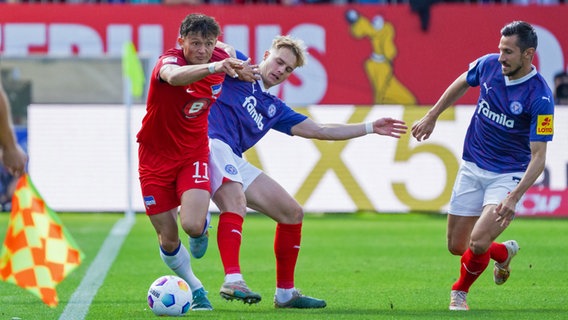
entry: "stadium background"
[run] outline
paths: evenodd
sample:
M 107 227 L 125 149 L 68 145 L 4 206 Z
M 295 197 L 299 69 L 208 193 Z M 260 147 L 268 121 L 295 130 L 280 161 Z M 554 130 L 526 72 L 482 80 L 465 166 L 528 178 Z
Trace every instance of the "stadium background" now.
M 512 20 L 526 20 L 537 27 L 540 42 L 535 65 L 554 89 L 554 75 L 565 70 L 568 47 L 564 19 L 568 14 L 567 6 L 533 6 L 449 4 L 432 6 L 430 26 L 427 32 L 421 29 L 419 20 L 408 5 L 375 6 L 363 5 L 325 5 L 294 7 L 267 5 L 243 6 L 71 5 L 51 4 L 48 11 L 44 5 L 20 4 L 0 4 L 0 47 L 3 72 L 16 89 L 29 95 L 15 102 L 16 119 L 20 127 L 22 141 L 29 147 L 31 176 L 47 202 L 55 211 L 125 211 L 130 192 L 136 211 L 142 210 L 135 170 L 136 159 L 127 160 L 127 139 L 133 139 L 143 112 L 142 97 L 132 109 L 132 128 L 125 129 L 127 111 L 124 106 L 120 57 L 123 44 L 132 40 L 138 49 L 148 73 L 159 53 L 174 45 L 180 20 L 189 12 L 201 12 L 215 16 L 223 27 L 223 39 L 258 61 L 275 34 L 291 34 L 306 40 L 311 57 L 309 63 L 279 88 L 279 95 L 291 105 L 321 121 L 356 122 L 384 116 L 403 118 L 410 124 L 431 106 L 447 86 L 474 59 L 485 52 L 496 52 L 500 27 Z M 459 161 L 462 141 L 478 92 L 473 88 L 460 102 L 461 106 L 447 113 L 430 142 L 418 144 L 409 135 L 397 141 L 384 138 L 366 137 L 348 142 L 326 142 L 300 141 L 277 134 L 271 135 L 246 155 L 279 181 L 311 212 L 375 210 L 380 212 L 445 211 Z M 529 215 L 568 215 L 568 133 L 563 126 L 568 120 L 567 109 L 559 105 L 556 117 L 555 140 L 550 146 L 546 173 L 523 201 L 522 213 Z M 385 79 L 391 79 L 391 87 L 381 87 Z M 136 155 L 134 143 L 131 155 Z M 128 182 L 128 170 L 133 174 Z

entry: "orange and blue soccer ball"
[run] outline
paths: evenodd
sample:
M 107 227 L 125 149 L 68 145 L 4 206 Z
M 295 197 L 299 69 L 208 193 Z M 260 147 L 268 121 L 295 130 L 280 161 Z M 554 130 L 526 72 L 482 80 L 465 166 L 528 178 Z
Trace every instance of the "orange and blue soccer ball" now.
M 152 283 L 148 291 L 147 300 L 149 306 L 153 313 L 159 316 L 178 316 L 186 314 L 190 308 L 192 297 L 191 291 L 186 281 L 176 276 L 170 275 L 161 276 Z

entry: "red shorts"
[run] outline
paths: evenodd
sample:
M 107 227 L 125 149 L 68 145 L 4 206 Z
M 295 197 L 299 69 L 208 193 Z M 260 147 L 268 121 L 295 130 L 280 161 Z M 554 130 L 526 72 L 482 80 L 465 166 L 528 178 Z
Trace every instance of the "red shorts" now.
M 201 152 L 182 160 L 175 160 L 167 158 L 156 152 L 140 144 L 139 147 L 139 176 L 143 198 L 147 215 L 152 215 L 168 211 L 179 206 L 181 197 L 184 192 L 191 189 L 200 189 L 211 192 L 211 187 L 208 170 L 209 150 L 207 147 L 206 152 Z

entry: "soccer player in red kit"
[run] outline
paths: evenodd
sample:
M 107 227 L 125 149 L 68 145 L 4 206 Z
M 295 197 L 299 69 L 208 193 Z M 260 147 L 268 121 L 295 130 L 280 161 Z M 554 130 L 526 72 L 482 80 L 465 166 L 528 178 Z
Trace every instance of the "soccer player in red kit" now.
M 161 257 L 168 267 L 189 284 L 193 295 L 191 310 L 213 310 L 201 281 L 192 272 L 189 252 L 181 243 L 178 233 L 178 206 L 181 226 L 190 239 L 192 252 L 196 257 L 204 254 L 207 244 L 208 211 L 210 200 L 210 184 L 208 172 L 209 149 L 208 142 L 208 120 L 209 109 L 220 93 L 225 74 L 234 77 L 236 68 L 242 68 L 243 61 L 230 57 L 225 51 L 216 47 L 217 40 L 221 32 L 220 27 L 214 18 L 200 14 L 189 14 L 182 22 L 178 39 L 179 48 L 170 49 L 160 56 L 153 70 L 149 88 L 146 112 L 142 122 L 142 127 L 137 136 L 139 144 L 139 175 L 146 212 L 157 233 Z M 196 241 L 198 245 L 194 248 L 191 243 Z

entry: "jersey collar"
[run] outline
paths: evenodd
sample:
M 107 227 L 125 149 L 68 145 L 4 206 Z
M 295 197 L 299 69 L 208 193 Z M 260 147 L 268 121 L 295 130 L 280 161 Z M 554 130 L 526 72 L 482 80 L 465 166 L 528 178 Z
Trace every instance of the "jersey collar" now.
M 506 87 L 507 86 L 516 85 L 522 83 L 526 81 L 537 74 L 537 71 L 534 65 L 532 65 L 532 70 L 526 75 L 521 78 L 513 80 L 509 80 L 509 77 L 504 75 Z

